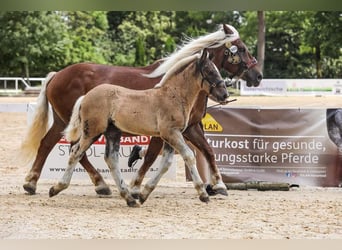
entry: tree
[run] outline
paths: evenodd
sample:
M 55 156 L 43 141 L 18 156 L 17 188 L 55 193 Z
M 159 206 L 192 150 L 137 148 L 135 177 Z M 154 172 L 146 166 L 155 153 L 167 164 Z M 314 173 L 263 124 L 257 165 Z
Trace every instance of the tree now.
M 108 63 L 112 53 L 110 43 L 110 38 L 108 34 L 109 25 L 108 22 L 106 12 L 100 11 L 76 11 L 74 12 L 62 12 L 61 14 L 68 28 L 69 46 L 69 52 L 66 57 L 68 64 L 86 61 L 91 61 L 97 63 Z
M 265 15 L 264 11 L 259 11 L 257 12 L 258 16 L 258 43 L 257 52 L 258 50 L 257 56 L 258 64 L 260 68 L 260 69 L 262 72 L 264 67 L 265 51 Z
M 2 37 L 0 44 L 0 74 L 4 75 L 15 76 L 20 75 L 24 77 L 45 75 L 46 73 L 59 67 L 65 63 L 65 54 L 68 53 L 65 46 L 68 42 L 68 38 L 65 33 L 66 27 L 56 12 L 37 11 L 31 12 L 26 11 L 24 12 L 4 12 L 0 13 L 0 37 Z
M 266 51 L 264 67 L 264 74 L 265 78 L 307 78 L 312 77 L 310 69 L 310 60 L 307 53 L 301 50 L 302 40 L 302 35 L 305 31 L 302 25 L 303 21 L 305 18 L 305 12 L 295 11 L 297 12 L 275 11 L 270 12 L 265 12 L 268 25 L 266 27 L 266 38 L 265 49 Z
M 174 13 L 165 11 L 137 11 L 135 12 L 126 12 L 120 16 L 121 22 L 110 23 L 113 45 L 112 47 L 114 52 L 112 60 L 113 64 L 122 65 L 132 65 L 139 66 L 148 64 L 163 57 L 175 49 L 175 42 L 170 33 L 173 28 L 173 24 L 171 20 Z M 108 15 L 111 16 L 111 20 L 119 20 L 113 17 L 116 13 L 109 12 Z M 145 48 L 142 50 L 142 45 Z
M 302 23 L 305 30 L 303 37 L 304 46 L 302 46 L 302 50 L 311 53 L 315 66 L 317 78 L 327 77 L 331 77 L 337 73 L 337 76 L 342 77 L 341 64 L 338 68 L 338 61 L 341 62 L 342 52 L 341 48 L 342 34 L 342 27 L 341 23 L 342 19 L 342 15 L 340 11 L 321 11 L 317 12 L 307 12 L 305 21 Z M 333 73 L 334 69 L 338 72 Z
M 110 41 L 107 34 L 108 28 L 107 16 L 105 12 L 82 12 L 36 11 L 30 12 L 26 11 L 24 12 L 4 12 L 0 13 L 0 36 L 5 39 L 0 39 L 0 74 L 8 76 L 16 76 L 20 75 L 25 77 L 46 75 L 50 71 L 56 71 L 70 64 L 85 61 L 91 61 L 99 63 L 107 63 L 111 55 L 110 45 Z

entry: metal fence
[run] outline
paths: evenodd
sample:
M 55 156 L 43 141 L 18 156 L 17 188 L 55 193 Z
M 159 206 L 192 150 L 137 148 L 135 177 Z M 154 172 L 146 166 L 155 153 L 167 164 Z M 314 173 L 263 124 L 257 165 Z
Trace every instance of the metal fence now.
M 0 77 L 0 90 L 6 92 L 15 92 L 17 93 L 27 89 L 34 88 L 33 86 L 40 85 L 44 82 L 45 78 L 38 78 L 36 77 L 32 78 L 12 77 Z

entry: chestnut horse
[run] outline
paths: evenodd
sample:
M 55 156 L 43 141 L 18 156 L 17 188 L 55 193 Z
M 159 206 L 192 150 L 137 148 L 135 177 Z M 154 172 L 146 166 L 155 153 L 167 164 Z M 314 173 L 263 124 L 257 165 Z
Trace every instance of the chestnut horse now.
M 182 133 L 187 127 L 190 117 L 190 113 L 200 92 L 204 92 L 208 95 L 212 95 L 217 102 L 224 102 L 228 98 L 228 94 L 225 83 L 215 65 L 208 57 L 208 53 L 205 49 L 201 56 L 197 54 L 184 58 L 171 67 L 165 74 L 161 80 L 153 89 L 141 90 L 134 90 L 115 85 L 116 83 L 102 84 L 89 91 L 86 95 L 79 98 L 74 107 L 70 122 L 65 132 L 67 140 L 73 144 L 69 158 L 68 165 L 64 174 L 60 181 L 50 189 L 49 195 L 54 196 L 69 186 L 75 166 L 91 145 L 95 141 L 103 134 L 106 140 L 105 155 L 104 157 L 121 196 L 126 200 L 128 206 L 133 207 L 139 206 L 129 191 L 122 177 L 118 163 L 119 159 L 120 140 L 122 132 L 139 135 L 148 135 L 162 138 L 164 145 L 162 164 L 155 177 L 149 180 L 139 198 L 141 205 L 156 186 L 161 177 L 170 166 L 175 149 L 181 154 L 192 176 L 193 182 L 201 201 L 208 202 L 209 198 L 197 170 L 195 155 L 184 140 Z M 224 186 L 223 182 L 219 183 Z
M 144 67 L 130 67 L 114 66 L 86 63 L 75 64 L 67 67 L 56 73 L 49 74 L 46 81 L 46 89 L 39 94 L 36 113 L 33 121 L 22 144 L 21 155 L 27 163 L 34 160 L 31 168 L 25 179 L 24 189 L 30 194 L 35 194 L 38 180 L 47 157 L 52 149 L 62 136 L 62 132 L 68 123 L 76 100 L 96 86 L 105 82 L 109 82 L 129 88 L 139 90 L 151 88 L 160 81 L 161 76 L 153 78 L 145 76 L 161 66 L 158 75 L 164 74 L 168 68 L 181 59 L 207 48 L 212 56 L 217 68 L 227 70 L 231 77 L 235 76 L 244 78 L 249 86 L 258 86 L 262 78 L 260 70 L 256 67 L 256 59 L 250 55 L 247 48 L 240 38 L 238 33 L 234 27 L 224 24 L 222 29 L 210 34 L 189 41 L 177 51 L 162 61 L 158 61 L 151 65 Z M 213 179 L 220 179 L 212 150 L 205 139 L 200 123 L 206 109 L 206 99 L 204 93 L 198 100 L 192 111 L 187 129 L 183 132 L 184 136 L 204 154 L 213 172 L 217 173 Z M 110 194 L 111 190 L 100 175 L 84 155 L 80 162 L 89 174 L 98 194 Z M 163 144 L 162 139 L 152 136 L 151 141 L 142 166 L 139 171 L 139 176 L 143 176 L 159 154 Z M 48 103 L 51 105 L 54 119 L 51 128 L 47 129 Z M 136 178 L 134 186 L 138 187 L 142 182 Z M 233 53 L 230 49 L 237 46 L 237 52 Z

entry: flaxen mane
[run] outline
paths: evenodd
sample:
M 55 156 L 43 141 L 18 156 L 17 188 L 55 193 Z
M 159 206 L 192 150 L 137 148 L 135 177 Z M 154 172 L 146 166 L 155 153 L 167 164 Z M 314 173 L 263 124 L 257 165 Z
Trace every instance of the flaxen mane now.
M 161 80 L 158 84 L 156 84 L 154 88 L 159 88 L 164 85 L 165 82 L 180 69 L 183 67 L 188 65 L 188 64 L 196 59 L 200 58 L 200 54 L 195 54 L 182 59 L 175 64 L 170 68 L 167 71 Z
M 144 75 L 150 78 L 154 78 L 162 75 L 166 73 L 176 63 L 183 58 L 187 58 L 190 56 L 200 52 L 204 48 L 216 48 L 223 45 L 227 42 L 231 42 L 239 39 L 239 34 L 237 30 L 231 25 L 227 25 L 233 33 L 231 34 L 226 34 L 222 28 L 216 32 L 194 39 L 188 38 L 183 44 L 180 48 L 169 56 L 164 59 L 163 63 L 150 74 Z

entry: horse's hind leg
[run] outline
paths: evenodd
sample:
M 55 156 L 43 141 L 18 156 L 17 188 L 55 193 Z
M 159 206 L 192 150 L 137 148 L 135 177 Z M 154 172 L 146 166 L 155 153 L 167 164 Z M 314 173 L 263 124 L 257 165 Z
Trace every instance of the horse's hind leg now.
M 121 131 L 115 127 L 111 123 L 104 134 L 106 139 L 106 145 L 105 154 L 104 158 L 110 170 L 110 172 L 118 188 L 121 197 L 125 199 L 128 206 L 133 207 L 137 207 L 138 205 L 133 197 L 130 193 L 125 182 L 122 177 L 119 166 L 119 151 L 120 145 Z
M 174 154 L 174 150 L 168 143 L 164 143 L 163 152 L 161 163 L 161 164 L 156 173 L 145 185 L 143 190 L 139 196 L 139 200 L 142 205 L 146 200 L 152 191 L 154 190 L 161 178 L 167 171 L 171 165 Z
M 26 184 L 25 182 L 23 186 L 24 190 L 28 192 L 28 194 L 32 195 L 36 193 L 37 183 L 39 179 L 42 169 L 47 158 L 49 154 L 55 145 L 60 139 L 63 135 L 61 133 L 65 127 L 65 125 L 55 114 L 53 124 L 41 141 L 37 153 L 36 157 L 31 168 L 29 172 L 25 178 Z
M 53 148 L 62 137 L 62 132 L 65 128 L 65 123 L 53 112 L 54 117 L 54 121 L 51 128 L 49 129 L 47 133 L 41 141 L 37 154 L 36 158 L 29 172 L 25 178 L 26 183 L 24 183 L 23 187 L 25 191 L 32 195 L 35 194 L 37 185 L 42 169 L 47 158 L 49 154 Z M 98 194 L 105 195 L 110 195 L 111 191 L 109 187 L 105 182 L 102 177 L 91 164 L 88 160 L 86 154 L 80 161 L 80 162 L 87 172 L 95 186 L 95 190 Z
M 135 176 L 133 178 L 130 185 L 131 189 L 131 193 L 133 197 L 138 198 L 139 198 L 140 194 L 140 189 L 143 179 L 146 174 L 146 173 L 156 159 L 159 154 L 161 150 L 163 145 L 163 141 L 161 138 L 157 137 L 152 137 L 145 156 L 144 161 L 142 165 L 139 169 Z
M 80 163 L 84 168 L 87 172 L 92 181 L 95 186 L 95 190 L 97 194 L 102 195 L 111 195 L 111 190 L 104 180 L 100 173 L 95 169 L 89 161 L 85 153 L 84 156 L 81 158 Z
M 217 193 L 224 195 L 228 195 L 226 186 L 225 185 L 222 180 L 222 177 L 217 166 L 215 161 L 215 157 L 214 153 L 212 149 L 208 143 L 204 135 L 204 133 L 200 125 L 200 123 L 198 123 L 187 128 L 183 133 L 184 137 L 188 140 L 203 154 L 207 161 L 211 172 L 211 174 L 213 185 L 212 189 Z M 197 165 L 197 167 L 201 167 L 199 166 Z

